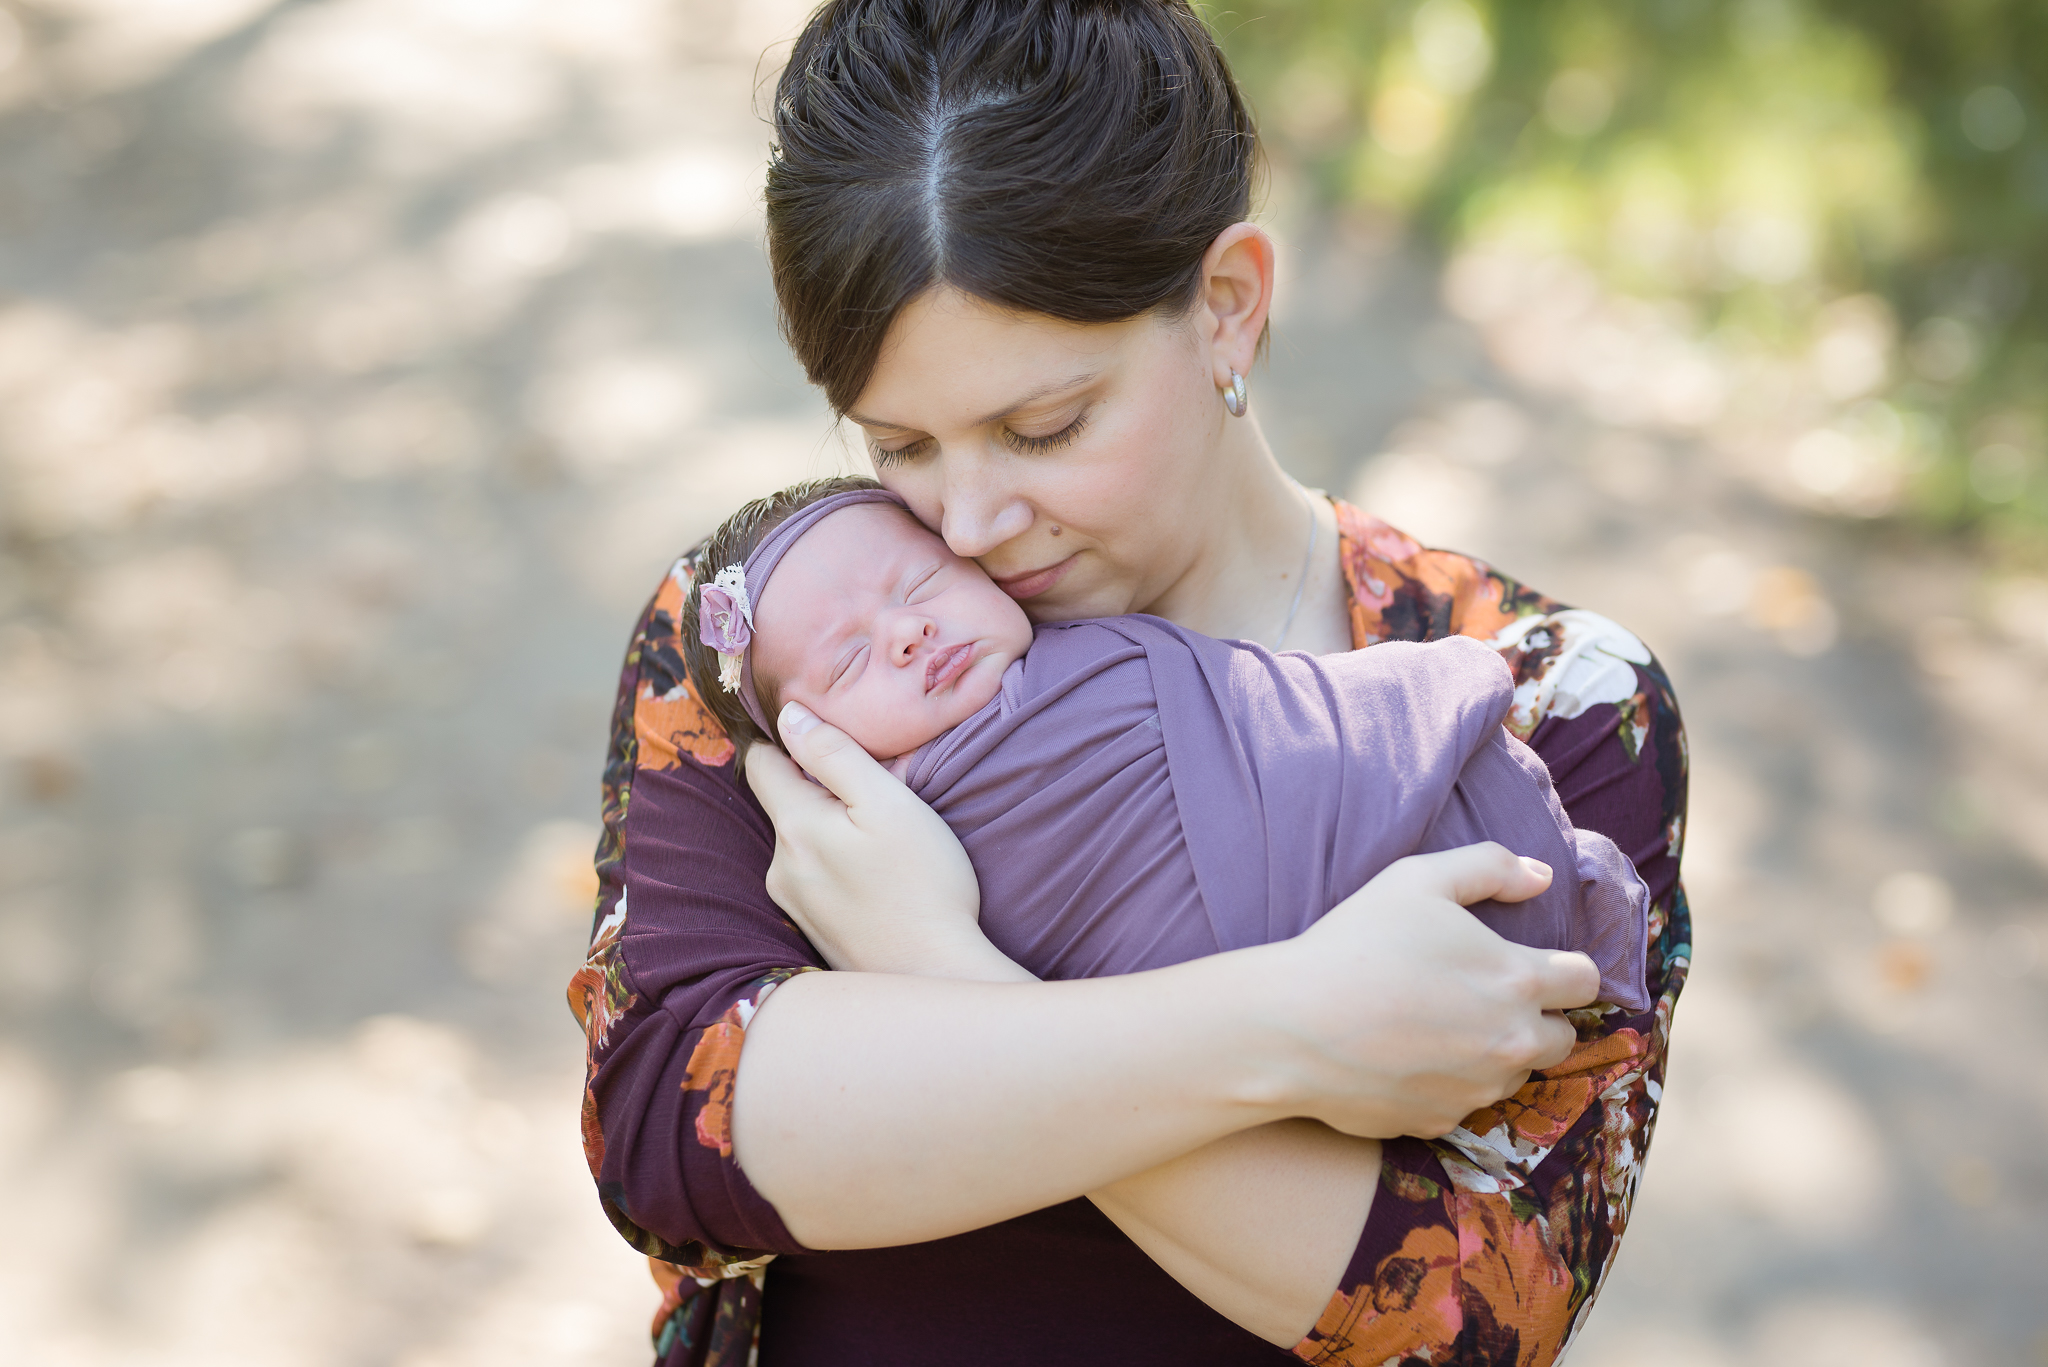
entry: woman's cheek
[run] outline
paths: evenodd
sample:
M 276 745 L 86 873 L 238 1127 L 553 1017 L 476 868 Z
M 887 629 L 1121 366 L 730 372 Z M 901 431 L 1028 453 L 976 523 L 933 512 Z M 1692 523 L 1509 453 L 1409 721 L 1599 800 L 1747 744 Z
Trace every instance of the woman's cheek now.
M 936 534 L 943 536 L 943 517 L 935 461 L 906 466 L 902 463 L 878 465 L 877 475 L 886 490 L 905 500 L 913 516 Z
M 1162 458 L 1158 432 L 1138 433 L 1120 449 L 1119 458 L 1098 463 L 1084 489 L 1075 489 L 1075 501 L 1094 511 L 1106 534 L 1120 540 L 1157 520 L 1161 503 L 1184 481 L 1177 479 L 1178 465 Z

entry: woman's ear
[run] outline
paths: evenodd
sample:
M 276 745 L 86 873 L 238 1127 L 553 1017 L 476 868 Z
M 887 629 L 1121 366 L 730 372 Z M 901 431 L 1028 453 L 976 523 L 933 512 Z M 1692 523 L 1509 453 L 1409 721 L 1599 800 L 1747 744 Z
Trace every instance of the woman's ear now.
M 1276 248 L 1269 234 L 1251 222 L 1239 222 L 1215 237 L 1203 258 L 1201 292 L 1196 316 L 1200 332 L 1208 339 L 1214 382 L 1220 390 L 1230 387 L 1230 371 L 1243 375 L 1250 371 L 1270 312 L 1275 278 Z

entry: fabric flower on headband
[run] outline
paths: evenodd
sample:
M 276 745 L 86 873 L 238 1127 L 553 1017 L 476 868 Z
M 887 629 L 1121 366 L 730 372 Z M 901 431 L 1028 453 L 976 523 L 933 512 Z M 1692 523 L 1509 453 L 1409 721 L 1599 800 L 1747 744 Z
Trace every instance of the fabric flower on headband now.
M 745 654 L 752 636 L 752 614 L 743 565 L 729 565 L 718 572 L 713 581 L 700 586 L 700 639 L 720 655 L 720 683 L 727 692 L 740 692 Z

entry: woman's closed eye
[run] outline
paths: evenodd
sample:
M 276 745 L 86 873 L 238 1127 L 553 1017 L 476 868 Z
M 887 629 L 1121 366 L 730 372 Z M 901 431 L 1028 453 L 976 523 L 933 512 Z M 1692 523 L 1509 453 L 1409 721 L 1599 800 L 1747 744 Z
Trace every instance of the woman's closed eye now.
M 935 445 L 934 440 L 928 436 L 915 439 L 897 447 L 886 447 L 876 444 L 870 446 L 871 458 L 877 469 L 916 459 L 928 453 Z
M 1049 434 L 1033 435 L 1005 429 L 1002 439 L 1006 445 L 1020 454 L 1039 454 L 1063 448 L 1075 441 L 1086 428 L 1090 415 L 1085 409 L 1063 428 Z M 878 469 L 920 458 L 930 453 L 937 445 L 932 437 L 924 436 L 890 448 L 875 443 L 870 446 L 871 459 Z
M 1040 436 L 1028 435 L 1007 429 L 1004 434 L 1005 443 L 1018 452 L 1033 454 L 1056 450 L 1071 444 L 1080 435 L 1087 425 L 1090 414 L 1085 408 L 1069 424 L 1055 432 Z

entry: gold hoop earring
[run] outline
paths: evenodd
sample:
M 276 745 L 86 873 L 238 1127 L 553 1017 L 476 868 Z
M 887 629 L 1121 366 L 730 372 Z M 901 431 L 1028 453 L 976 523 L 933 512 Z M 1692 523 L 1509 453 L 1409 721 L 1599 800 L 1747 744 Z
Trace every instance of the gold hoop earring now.
M 1243 417 L 1248 409 L 1248 397 L 1245 379 L 1233 369 L 1230 373 L 1231 381 L 1229 388 L 1223 391 L 1223 401 L 1228 412 L 1234 417 Z

